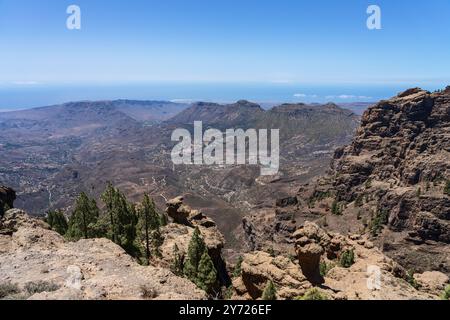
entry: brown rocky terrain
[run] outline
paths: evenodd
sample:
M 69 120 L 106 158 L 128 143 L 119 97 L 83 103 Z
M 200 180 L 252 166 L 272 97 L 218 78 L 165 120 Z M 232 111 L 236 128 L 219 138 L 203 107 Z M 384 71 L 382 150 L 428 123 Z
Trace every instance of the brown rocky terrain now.
M 419 291 L 406 281 L 406 271 L 394 261 L 387 257 L 366 238 L 357 235 L 347 236 L 327 232 L 313 223 L 307 222 L 294 233 L 296 256 L 274 255 L 259 251 L 251 252 L 244 255 L 241 275 L 233 280 L 234 299 L 256 299 L 261 298 L 262 293 L 268 281 L 272 281 L 277 289 L 277 298 L 282 299 L 292 299 L 302 297 L 314 288 L 322 294 L 323 298 L 337 300 L 386 300 L 437 299 L 444 289 L 449 280 L 447 276 L 438 272 L 431 274 L 425 273 L 416 275 L 419 285 Z M 343 267 L 339 261 L 345 253 L 351 250 L 354 254 L 354 262 L 349 266 Z M 328 265 L 330 269 L 322 276 L 319 271 L 319 261 L 324 265 Z M 379 287 L 370 285 L 378 275 L 370 272 L 374 267 L 378 270 Z
M 329 230 L 337 231 L 344 234 L 355 233 L 368 236 L 384 252 L 411 272 L 440 271 L 450 274 L 450 196 L 443 191 L 450 178 L 450 87 L 445 90 L 432 93 L 419 89 L 411 89 L 387 101 L 382 101 L 368 109 L 364 114 L 359 128 L 351 144 L 336 151 L 329 173 L 312 183 L 302 186 L 295 196 L 278 201 L 276 208 L 265 208 L 244 219 L 245 238 L 250 249 L 262 249 L 273 248 L 281 252 L 293 252 L 291 235 L 307 220 L 314 221 Z
M 201 213 L 184 205 L 180 197 L 169 201 L 167 211 L 174 220 L 163 229 L 164 243 L 162 247 L 162 257 L 152 261 L 150 266 L 140 266 L 119 247 L 106 239 L 93 239 L 68 242 L 41 220 L 29 216 L 19 209 L 9 210 L 0 222 L 0 285 L 2 294 L 9 290 L 6 299 L 55 300 L 72 300 L 161 299 L 165 300 L 180 299 L 206 299 L 206 294 L 189 281 L 174 275 L 169 268 L 175 243 L 179 246 L 181 253 L 185 253 L 194 226 L 199 228 L 216 266 L 225 266 L 221 256 L 223 238 L 212 220 Z M 419 291 L 405 280 L 405 270 L 384 255 L 367 238 L 356 236 L 347 237 L 324 231 L 315 224 L 306 222 L 294 235 L 296 256 L 276 255 L 258 251 L 248 253 L 244 255 L 239 276 L 235 274 L 231 284 L 226 269 L 222 269 L 222 285 L 231 285 L 231 299 L 260 299 L 267 282 L 272 281 L 276 287 L 278 299 L 295 299 L 303 297 L 315 289 L 323 299 L 351 300 L 408 299 L 437 299 L 450 279 L 443 274 L 436 272 L 415 275 L 416 282 L 420 284 Z M 325 276 L 312 279 L 310 270 L 319 271 L 319 261 L 331 265 Z M 338 261 L 347 250 L 354 250 L 354 262 L 348 266 L 341 266 Z M 372 265 L 379 269 L 379 287 L 370 287 L 372 274 L 367 272 Z
M 18 286 L 18 291 L 9 299 L 51 299 L 74 300 L 87 299 L 92 300 L 115 299 L 162 299 L 166 300 L 177 299 L 205 299 L 206 295 L 188 280 L 175 276 L 167 269 L 149 266 L 145 267 L 139 265 L 118 246 L 106 239 L 97 239 L 81 240 L 77 242 L 68 242 L 61 236 L 55 232 L 50 230 L 47 224 L 37 219 L 29 217 L 26 213 L 17 209 L 8 210 L 0 224 L 0 284 L 4 286 L 9 283 Z M 28 292 L 33 286 L 41 289 Z

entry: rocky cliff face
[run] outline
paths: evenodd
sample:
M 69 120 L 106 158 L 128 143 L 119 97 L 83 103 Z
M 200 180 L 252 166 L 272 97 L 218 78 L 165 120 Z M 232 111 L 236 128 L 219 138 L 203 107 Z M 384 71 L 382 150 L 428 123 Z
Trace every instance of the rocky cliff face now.
M 146 267 L 139 265 L 118 246 L 106 239 L 97 239 L 83 240 L 76 242 L 67 242 L 60 235 L 53 231 L 42 221 L 29 217 L 25 212 L 14 209 L 7 212 L 0 224 L 0 278 L 1 288 L 13 288 L 8 296 L 0 298 L 19 299 L 60 299 L 64 300 L 77 299 L 90 299 L 94 300 L 113 299 L 206 299 L 206 294 L 189 281 L 174 275 L 167 269 L 150 266 Z
M 263 248 L 271 245 L 281 251 L 292 250 L 290 235 L 306 220 L 314 221 L 326 228 L 344 233 L 368 234 L 383 251 L 408 269 L 419 271 L 439 270 L 450 274 L 450 198 L 445 188 L 450 178 L 450 87 L 443 91 L 432 93 L 416 88 L 407 91 L 387 101 L 382 101 L 365 112 L 358 130 L 351 144 L 336 151 L 329 173 L 315 182 L 301 187 L 294 201 L 279 201 L 276 209 L 266 209 L 244 219 L 244 226 L 250 247 Z M 262 227 L 261 220 L 266 222 Z
M 336 201 L 344 207 L 342 214 L 356 214 L 355 218 L 345 219 L 342 225 L 351 228 L 358 225 L 357 220 L 366 218 L 371 233 L 386 252 L 409 268 L 423 270 L 440 270 L 450 273 L 450 196 L 444 192 L 445 186 L 450 179 L 450 87 L 443 92 L 431 93 L 418 89 L 411 89 L 388 101 L 384 101 L 369 109 L 363 116 L 361 126 L 351 145 L 337 151 L 332 165 L 331 182 Z M 441 252 L 437 257 L 435 252 Z

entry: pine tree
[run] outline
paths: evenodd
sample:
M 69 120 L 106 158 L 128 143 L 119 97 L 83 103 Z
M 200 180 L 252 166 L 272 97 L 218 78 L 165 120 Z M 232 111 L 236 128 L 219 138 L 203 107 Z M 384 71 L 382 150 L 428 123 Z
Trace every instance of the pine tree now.
M 164 239 L 161 234 L 159 226 L 156 226 L 158 227 L 154 230 L 153 230 L 151 235 L 152 253 L 153 255 L 160 258 L 162 256 L 160 248 L 164 241 Z
M 274 284 L 270 279 L 267 283 L 262 295 L 262 300 L 276 300 L 276 294 L 277 292 Z
M 200 260 L 198 270 L 197 278 L 195 282 L 197 286 L 203 290 L 208 293 L 212 293 L 214 288 L 217 283 L 217 272 L 215 268 L 212 260 L 207 251 L 205 250 Z
M 196 228 L 193 233 L 188 249 L 187 256 L 183 269 L 184 275 L 202 289 L 211 294 L 217 283 L 217 271 L 209 254 L 205 243 L 198 228 Z
M 173 248 L 173 259 L 172 261 L 171 270 L 174 274 L 178 276 L 182 276 L 183 274 L 184 256 L 181 255 L 178 247 L 176 243 Z
M 93 238 L 98 236 L 95 226 L 98 221 L 99 215 L 99 210 L 94 199 L 90 199 L 83 191 L 76 201 L 74 210 L 72 215 L 69 220 L 67 234 L 68 238 L 75 241 L 84 238 L 84 239 Z
M 124 194 L 114 187 L 113 187 L 110 182 L 101 197 L 106 207 L 107 213 L 109 217 L 109 236 L 115 243 L 119 245 L 131 255 L 135 257 L 138 253 L 138 249 L 135 243 L 135 241 L 137 234 L 136 230 L 138 217 L 134 205 L 128 202 Z
M 114 218 L 114 201 L 116 193 L 116 190 L 111 183 L 109 181 L 105 190 L 101 196 L 102 201 L 104 202 L 109 220 L 111 231 L 110 237 L 113 242 L 116 242 L 116 238 L 117 238 L 116 234 Z
M 332 204 L 332 208 L 331 210 L 334 215 L 340 215 L 341 213 L 340 207 L 338 202 L 335 200 Z
M 117 243 L 123 248 L 132 256 L 136 256 L 137 252 L 135 241 L 137 234 L 136 230 L 137 220 L 137 216 L 135 208 L 133 204 L 129 203 L 124 195 L 118 190 L 116 197 L 116 208 L 115 217 L 117 233 Z
M 184 273 L 187 278 L 194 282 L 197 280 L 198 269 L 201 258 L 206 250 L 206 246 L 201 236 L 200 231 L 197 227 L 192 236 L 188 249 L 187 258 L 185 262 L 184 269 Z
M 62 212 L 62 211 L 58 210 L 56 211 L 49 211 L 46 216 L 45 220 L 49 225 L 51 229 L 57 232 L 62 235 L 65 235 L 67 231 L 68 227 L 68 223 L 66 218 Z
M 161 223 L 160 217 L 156 211 L 154 201 L 146 194 L 138 210 L 138 224 L 137 226 L 139 238 L 144 245 L 145 249 L 145 257 L 148 263 L 151 256 L 151 246 L 153 246 L 153 250 L 158 255 L 160 244 L 161 246 L 161 235 L 159 231 L 159 227 Z

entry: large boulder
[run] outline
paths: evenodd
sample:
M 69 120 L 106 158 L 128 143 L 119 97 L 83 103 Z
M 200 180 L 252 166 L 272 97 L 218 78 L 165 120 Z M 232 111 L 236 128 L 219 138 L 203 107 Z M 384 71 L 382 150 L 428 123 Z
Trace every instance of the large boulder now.
M 308 280 L 314 284 L 320 284 L 324 282 L 324 280 L 320 273 L 320 262 L 321 258 L 329 244 L 331 239 L 325 231 L 321 229 L 314 223 L 307 222 L 292 235 L 296 240 L 295 245 L 298 258 L 301 267 L 304 275 L 308 278 Z
M 265 288 L 268 282 L 272 281 L 277 289 L 277 297 L 280 299 L 292 299 L 296 297 L 301 296 L 313 286 L 307 280 L 299 266 L 288 258 L 281 256 L 273 257 L 268 253 L 256 251 L 244 255 L 241 267 L 242 272 L 241 275 L 233 280 L 233 287 L 235 291 L 235 298 L 254 299 L 252 300 L 260 299 Z

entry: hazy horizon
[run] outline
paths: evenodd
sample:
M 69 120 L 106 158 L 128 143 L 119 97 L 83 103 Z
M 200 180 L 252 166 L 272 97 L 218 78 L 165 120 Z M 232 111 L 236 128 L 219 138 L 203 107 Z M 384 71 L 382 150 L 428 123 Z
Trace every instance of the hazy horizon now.
M 359 84 L 335 85 L 301 85 L 281 83 L 275 83 L 269 84 L 261 83 L 150 83 L 148 84 L 74 85 L 58 85 L 24 84 L 14 86 L 0 87 L 0 112 L 54 105 L 74 101 L 89 101 L 126 99 L 131 100 L 158 100 L 185 103 L 200 101 L 208 101 L 222 103 L 234 102 L 240 100 L 247 100 L 262 104 L 291 103 L 320 103 L 333 102 L 337 104 L 342 104 L 356 102 L 376 102 L 383 99 L 387 99 L 409 88 L 418 86 L 413 84 L 393 85 L 377 85 L 367 86 Z M 432 91 L 445 88 L 446 84 L 421 86 L 422 88 Z

